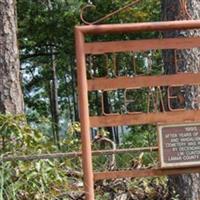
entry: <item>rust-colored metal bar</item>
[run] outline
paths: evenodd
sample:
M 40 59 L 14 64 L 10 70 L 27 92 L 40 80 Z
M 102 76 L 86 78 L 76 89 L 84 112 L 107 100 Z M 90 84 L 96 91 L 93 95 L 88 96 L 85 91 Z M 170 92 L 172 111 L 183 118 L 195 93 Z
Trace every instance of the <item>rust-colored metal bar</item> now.
M 195 122 L 200 121 L 200 110 L 194 111 L 190 110 L 192 111 L 183 111 L 163 112 L 148 113 L 128 114 L 116 115 L 110 116 L 112 115 L 106 116 L 98 116 L 90 117 L 90 126 L 93 127 L 108 127 L 113 126 L 130 125 L 151 124 L 161 124 L 176 123 L 191 122 Z
M 88 91 L 105 90 L 114 90 L 128 88 L 143 88 L 148 87 L 165 86 L 174 85 L 172 86 L 179 85 L 195 85 L 200 84 L 200 73 L 178 73 L 180 74 L 167 75 L 147 76 L 124 77 L 117 77 L 113 79 L 109 78 L 98 78 L 90 80 L 88 80 Z
M 122 24 L 118 24 L 98 25 L 80 26 L 76 26 L 76 28 L 80 30 L 82 33 L 87 34 L 108 34 L 123 33 L 137 32 L 150 31 L 159 31 L 174 30 L 193 29 L 199 29 L 200 27 L 200 20 L 184 20 L 182 21 L 172 21 L 154 22 L 136 23 Z
M 15 156 L 10 156 L 2 157 L 0 160 L 0 162 L 15 161 L 26 161 L 41 160 L 52 159 L 69 158 L 81 157 L 83 153 L 79 152 L 69 152 L 67 153 L 53 153 L 49 154 L 33 155 Z M 95 156 L 104 155 L 108 155 L 122 153 L 132 153 L 154 151 L 158 151 L 158 147 L 143 147 L 141 148 L 132 148 L 128 149 L 104 150 L 98 150 L 92 151 L 92 155 Z
M 191 173 L 196 173 L 200 172 L 200 168 L 199 166 L 197 167 L 183 168 L 165 169 L 143 169 L 133 170 L 115 171 L 110 171 L 94 173 L 94 179 L 95 181 L 99 180 L 114 179 L 122 178 L 137 177 L 143 177 L 158 176 L 175 175 Z
M 84 35 L 77 29 L 75 29 L 76 45 L 76 57 L 77 61 L 78 77 L 78 90 L 79 98 L 80 116 L 81 130 L 82 150 L 82 154 L 83 152 L 82 158 L 84 177 L 84 187 L 86 198 L 86 200 L 94 200 L 94 187 L 93 174 L 92 157 L 91 142 L 90 129 L 89 112 L 87 86 L 86 64 L 86 63 L 84 51 Z
M 67 153 L 53 153 L 49 154 L 33 155 L 28 155 L 20 156 L 22 155 L 17 156 L 13 155 L 15 156 L 9 155 L 11 156 L 7 156 L 0 158 L 0 162 L 13 161 L 27 161 L 40 160 L 53 159 L 66 158 L 70 158 L 81 157 L 82 155 L 82 153 L 80 152 L 69 152 Z
M 152 39 L 125 41 L 121 41 L 101 42 L 85 43 L 85 53 L 88 54 L 94 54 L 92 55 L 99 54 L 109 53 L 122 52 L 137 52 L 149 50 L 166 49 L 185 49 L 189 48 L 200 47 L 200 37 L 193 37 L 189 38 L 178 38 L 158 39 Z
M 145 147 L 137 148 L 121 149 L 116 149 L 112 150 L 114 149 L 108 150 L 97 150 L 92 152 L 93 156 L 98 156 L 103 154 L 104 155 L 108 155 L 122 153 L 131 153 L 146 152 L 153 152 L 158 151 L 158 147 L 154 146 L 150 147 Z
M 200 84 L 200 73 L 178 73 L 180 74 L 165 75 L 149 76 L 145 76 L 125 77 L 117 77 L 113 79 L 109 78 L 98 78 L 90 80 L 88 80 L 88 91 L 105 90 L 114 90 L 128 88 L 128 89 L 151 87 L 163 86 L 190 85 L 196 85 Z

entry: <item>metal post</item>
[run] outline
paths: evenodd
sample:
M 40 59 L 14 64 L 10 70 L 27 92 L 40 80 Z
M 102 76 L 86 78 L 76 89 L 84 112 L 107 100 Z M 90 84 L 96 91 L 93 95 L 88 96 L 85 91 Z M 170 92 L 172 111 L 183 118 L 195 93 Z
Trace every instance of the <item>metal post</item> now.
M 88 97 L 88 90 L 87 81 L 86 66 L 84 48 L 84 36 L 76 27 L 75 31 L 76 43 L 76 55 L 77 61 L 78 89 L 79 99 L 80 115 L 81 129 L 82 151 L 82 161 L 84 176 L 84 187 L 86 198 L 86 200 L 94 200 L 94 182 L 93 178 L 92 159 L 91 141 L 90 132 L 89 110 Z

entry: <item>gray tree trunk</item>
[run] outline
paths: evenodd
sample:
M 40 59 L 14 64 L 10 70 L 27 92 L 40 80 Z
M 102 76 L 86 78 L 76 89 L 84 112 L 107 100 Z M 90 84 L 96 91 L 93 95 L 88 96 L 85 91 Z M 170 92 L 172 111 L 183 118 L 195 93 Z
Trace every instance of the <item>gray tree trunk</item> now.
M 200 174 L 191 174 L 189 175 L 183 175 L 179 176 L 169 177 L 169 184 L 170 188 L 174 188 L 179 195 L 180 200 L 200 200 Z M 186 71 L 195 72 L 200 71 L 200 48 L 195 48 L 190 50 L 182 50 L 177 52 L 177 57 L 182 60 L 177 62 L 177 67 L 180 72 Z M 168 21 L 179 19 L 177 20 L 184 19 L 189 19 L 189 16 L 185 13 L 181 11 L 180 0 L 161 0 L 162 4 L 162 9 L 163 17 L 162 15 L 163 20 L 170 20 Z M 187 109 L 199 109 L 199 103 L 195 103 L 195 98 L 200 94 L 197 85 L 192 87 L 185 87 L 185 101 Z M 163 52 L 165 68 L 166 73 L 176 73 L 175 67 L 174 56 L 174 51 L 165 51 Z M 187 6 L 189 15 L 194 19 L 200 19 L 200 0 L 187 0 Z M 164 37 L 175 37 L 182 36 L 180 37 L 189 36 L 200 36 L 200 31 L 194 30 L 189 31 L 177 31 L 164 33 Z
M 15 0 L 0 0 L 0 113 L 10 113 L 17 114 L 22 113 L 24 108 L 22 91 L 20 84 L 20 73 L 19 54 L 17 45 L 17 41 L 16 30 L 17 30 L 16 23 Z
M 55 56 L 53 50 L 54 49 L 51 49 L 52 57 L 52 61 L 51 65 L 52 74 L 51 91 L 51 101 L 52 119 L 53 124 L 54 140 L 55 142 L 58 147 L 59 148 L 60 148 L 60 144 L 59 129 L 59 113 L 58 96 L 58 82 L 57 78 L 56 65 Z

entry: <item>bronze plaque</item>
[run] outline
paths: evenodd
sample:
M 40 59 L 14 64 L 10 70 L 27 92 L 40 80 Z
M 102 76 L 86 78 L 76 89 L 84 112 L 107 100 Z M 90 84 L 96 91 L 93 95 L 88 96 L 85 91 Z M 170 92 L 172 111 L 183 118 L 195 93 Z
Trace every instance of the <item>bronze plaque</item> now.
M 161 167 L 164 168 L 172 167 L 176 167 L 195 166 L 200 165 L 200 123 L 195 123 L 191 124 L 187 124 L 169 125 L 158 126 L 159 140 L 159 147 L 160 159 Z

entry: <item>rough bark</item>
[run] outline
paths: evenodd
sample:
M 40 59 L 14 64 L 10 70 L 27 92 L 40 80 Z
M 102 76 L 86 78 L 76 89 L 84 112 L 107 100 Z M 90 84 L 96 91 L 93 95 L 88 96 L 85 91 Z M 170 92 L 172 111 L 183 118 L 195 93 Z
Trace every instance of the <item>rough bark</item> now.
M 179 195 L 180 200 L 200 200 L 200 174 L 191 174 L 189 175 L 185 175 L 179 176 L 169 177 L 169 184 L 170 188 L 174 188 Z M 183 50 L 177 52 L 177 57 L 181 59 L 177 64 L 178 71 L 183 72 L 187 71 L 194 72 L 200 71 L 200 49 L 198 48 Z M 180 0 L 162 0 L 162 9 L 163 17 L 162 15 L 163 20 L 169 20 L 184 19 L 189 18 L 187 14 L 181 11 Z M 185 97 L 186 109 L 199 109 L 199 103 L 194 102 L 195 98 L 199 95 L 199 87 L 195 86 L 191 87 L 185 87 Z M 174 51 L 165 51 L 163 52 L 165 68 L 166 73 L 176 73 L 175 66 Z M 194 19 L 200 19 L 200 0 L 187 0 L 188 14 Z M 164 33 L 164 37 L 171 37 L 186 36 L 184 37 L 193 36 L 200 36 L 200 31 L 194 30 L 189 31 L 177 31 Z
M 19 54 L 17 45 L 17 41 L 16 30 L 17 30 L 16 23 L 15 0 L 0 0 L 0 113 L 9 113 L 18 114 L 23 112 L 24 105 L 23 102 L 23 97 L 20 84 L 20 73 Z

